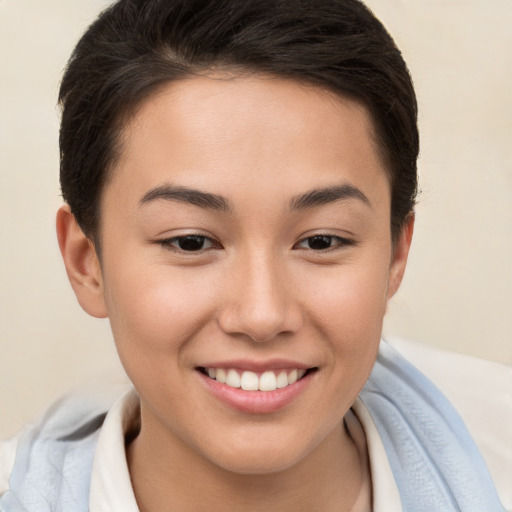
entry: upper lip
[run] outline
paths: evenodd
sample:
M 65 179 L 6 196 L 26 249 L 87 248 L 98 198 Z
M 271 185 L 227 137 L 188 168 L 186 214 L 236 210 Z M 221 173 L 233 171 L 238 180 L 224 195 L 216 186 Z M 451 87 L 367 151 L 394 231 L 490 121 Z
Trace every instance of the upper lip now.
M 305 370 L 316 367 L 315 365 L 307 364 L 300 362 L 287 359 L 272 359 L 264 361 L 258 361 L 243 359 L 229 359 L 231 360 L 213 361 L 199 365 L 199 368 L 230 368 L 256 372 L 262 372 L 270 370 L 291 369 L 305 369 Z

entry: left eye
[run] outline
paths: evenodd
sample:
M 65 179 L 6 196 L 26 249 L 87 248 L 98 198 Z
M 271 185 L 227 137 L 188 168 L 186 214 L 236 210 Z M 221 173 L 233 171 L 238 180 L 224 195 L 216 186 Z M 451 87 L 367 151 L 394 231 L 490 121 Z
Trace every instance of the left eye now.
M 323 251 L 337 247 L 349 245 L 351 244 L 351 241 L 337 236 L 327 235 L 317 235 L 308 237 L 300 241 L 296 246 L 302 249 L 310 249 L 316 251 Z
M 161 241 L 161 245 L 168 248 L 185 252 L 199 252 L 214 247 L 214 242 L 208 237 L 200 235 L 187 235 L 185 236 L 181 236 Z

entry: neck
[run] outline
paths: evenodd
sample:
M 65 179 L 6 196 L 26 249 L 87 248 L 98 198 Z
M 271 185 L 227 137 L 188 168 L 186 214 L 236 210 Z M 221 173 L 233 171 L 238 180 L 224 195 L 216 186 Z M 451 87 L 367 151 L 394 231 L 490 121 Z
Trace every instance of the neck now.
M 274 510 L 296 512 L 316 510 L 343 512 L 351 511 L 359 493 L 363 479 L 363 468 L 358 451 L 344 425 L 339 425 L 317 446 L 299 462 L 284 470 L 263 474 L 240 474 L 220 467 L 191 449 L 187 444 L 165 432 L 158 433 L 151 421 L 145 421 L 143 416 L 140 433 L 127 448 L 127 458 L 136 499 L 141 512 L 197 511 L 200 503 L 210 512 L 226 512 L 242 510 L 249 512 Z

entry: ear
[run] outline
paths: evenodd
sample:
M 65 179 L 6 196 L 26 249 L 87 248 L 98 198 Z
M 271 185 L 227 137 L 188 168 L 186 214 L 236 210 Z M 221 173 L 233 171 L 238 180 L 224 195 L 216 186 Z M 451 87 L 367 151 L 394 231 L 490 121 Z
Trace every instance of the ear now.
M 415 218 L 414 213 L 411 213 L 408 217 L 404 225 L 394 248 L 393 257 L 391 263 L 389 276 L 387 298 L 389 300 L 396 293 L 400 286 L 404 275 L 413 234 Z
M 103 285 L 100 262 L 93 243 L 87 238 L 78 224 L 68 205 L 64 205 L 58 210 L 56 220 L 57 237 L 69 280 L 79 303 L 86 312 L 94 317 L 103 318 L 107 317 L 107 310 L 105 304 L 103 292 Z

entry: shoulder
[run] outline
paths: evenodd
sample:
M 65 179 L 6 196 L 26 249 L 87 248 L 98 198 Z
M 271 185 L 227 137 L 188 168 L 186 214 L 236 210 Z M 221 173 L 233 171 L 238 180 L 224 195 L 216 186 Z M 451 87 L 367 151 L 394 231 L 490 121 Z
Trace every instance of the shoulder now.
M 104 400 L 95 398 L 84 393 L 65 395 L 53 404 L 39 421 L 23 429 L 18 436 L 6 441 L 0 441 L 0 496 L 6 495 L 7 491 L 25 492 L 30 488 L 45 487 L 45 483 L 53 474 L 56 478 L 64 477 L 67 473 L 72 474 L 76 467 L 87 463 L 92 458 L 96 436 L 105 418 L 107 408 Z
M 512 368 L 505 365 L 443 350 L 397 338 L 390 337 L 385 339 L 437 386 L 450 401 L 464 421 L 483 457 L 492 476 L 501 499 L 507 510 L 512 510 L 512 487 L 509 482 L 512 475 L 512 411 Z
M 8 490 L 10 477 L 14 464 L 18 441 L 18 437 L 14 437 L 6 441 L 0 441 L 0 496 Z

